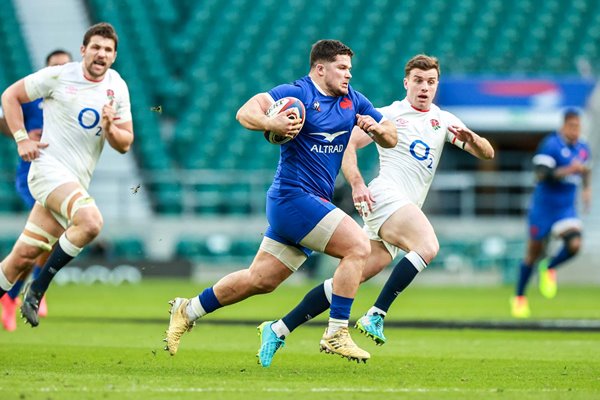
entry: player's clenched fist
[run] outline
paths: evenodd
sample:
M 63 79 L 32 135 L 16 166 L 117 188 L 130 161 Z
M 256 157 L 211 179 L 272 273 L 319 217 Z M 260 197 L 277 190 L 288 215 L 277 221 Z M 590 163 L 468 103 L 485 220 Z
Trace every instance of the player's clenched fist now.
M 102 126 L 105 132 L 109 131 L 115 118 L 115 114 L 116 112 L 113 106 L 114 100 L 111 100 L 110 103 L 104 105 L 102 111 Z

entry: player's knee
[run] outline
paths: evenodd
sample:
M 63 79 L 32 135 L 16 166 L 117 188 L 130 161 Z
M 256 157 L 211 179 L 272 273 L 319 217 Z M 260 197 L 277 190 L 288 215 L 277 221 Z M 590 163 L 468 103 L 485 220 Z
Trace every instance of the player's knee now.
M 567 250 L 570 255 L 575 255 L 580 251 L 581 245 L 581 240 L 579 239 L 573 239 L 567 243 Z
M 570 255 L 574 255 L 578 253 L 581 247 L 581 232 L 576 231 L 565 234 L 564 238 L 564 243 L 567 250 Z
M 103 219 L 98 209 L 94 207 L 79 210 L 74 220 L 74 224 L 83 232 L 83 234 L 91 240 L 98 236 L 102 229 L 103 225 Z
M 366 261 L 371 253 L 371 248 L 370 241 L 365 236 L 364 240 L 359 240 L 356 244 L 351 247 L 349 256 L 358 259 Z
M 279 285 L 280 282 L 276 280 L 271 277 L 260 275 L 253 274 L 251 277 L 251 282 L 254 294 L 264 294 L 273 292 Z
M 419 248 L 414 250 L 428 265 L 437 255 L 440 247 L 437 238 L 434 238 L 423 243 Z

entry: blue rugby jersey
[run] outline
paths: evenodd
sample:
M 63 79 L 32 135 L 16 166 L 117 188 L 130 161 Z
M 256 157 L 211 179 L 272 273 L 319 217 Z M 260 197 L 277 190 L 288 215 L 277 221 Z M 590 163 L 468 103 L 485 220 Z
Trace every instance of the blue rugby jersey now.
M 591 160 L 590 149 L 586 143 L 579 141 L 572 145 L 565 142 L 558 132 L 554 132 L 546 137 L 540 144 L 533 159 L 534 165 L 543 165 L 553 168 L 558 168 L 570 165 L 574 160 L 578 160 L 581 164 L 588 164 Z M 569 175 L 559 180 L 547 181 L 542 181 L 537 183 L 532 198 L 532 208 L 552 210 L 564 208 L 573 207 L 577 200 L 577 189 L 580 185 L 582 181 L 582 175 L 578 173 Z
M 333 195 L 335 180 L 341 166 L 344 151 L 350 138 L 351 132 L 356 123 L 356 114 L 369 115 L 379 122 L 383 119 L 382 114 L 376 110 L 368 99 L 350 86 L 347 95 L 335 97 L 325 95 L 313 82 L 308 75 L 290 84 L 284 84 L 271 89 L 268 93 L 275 101 L 285 97 L 296 97 L 305 105 L 306 113 L 304 125 L 297 137 L 281 146 L 278 167 L 272 184 L 268 192 L 270 196 L 284 195 L 286 191 L 301 190 L 331 201 Z
M 36 129 L 43 129 L 43 122 L 42 99 L 40 98 L 31 102 L 22 104 L 22 109 L 23 111 L 25 128 L 27 132 Z M 27 177 L 31 163 L 19 158 L 19 162 L 17 166 L 16 175 L 16 180 L 21 180 L 25 187 L 27 186 Z

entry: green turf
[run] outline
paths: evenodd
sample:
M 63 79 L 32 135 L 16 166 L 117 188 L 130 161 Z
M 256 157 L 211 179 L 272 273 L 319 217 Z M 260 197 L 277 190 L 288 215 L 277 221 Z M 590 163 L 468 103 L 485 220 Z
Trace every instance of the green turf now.
M 193 296 L 202 286 L 178 281 L 150 281 L 138 286 L 53 286 L 49 292 L 50 314 L 35 330 L 23 325 L 14 333 L 0 332 L 0 399 L 252 399 L 256 398 L 331 399 L 587 399 L 600 398 L 600 333 L 413 329 L 385 329 L 388 342 L 381 348 L 353 331 L 354 340 L 373 355 L 367 365 L 351 363 L 335 356 L 318 353 L 318 342 L 325 325 L 303 327 L 294 332 L 268 369 L 258 366 L 254 355 L 259 344 L 255 327 L 250 325 L 225 325 L 202 323 L 184 337 L 178 355 L 170 358 L 163 350 L 161 341 L 168 317 L 166 300 L 177 295 Z M 510 288 L 433 288 L 413 287 L 396 302 L 388 319 L 440 319 L 507 320 Z M 597 287 L 560 288 L 559 296 L 550 302 L 532 293 L 531 304 L 535 318 L 573 318 L 600 319 Z M 204 321 L 241 318 L 258 321 L 278 317 L 298 301 L 310 286 L 285 286 L 272 293 L 219 311 Z M 378 287 L 363 286 L 353 309 L 353 318 L 358 317 L 376 297 Z M 164 323 L 150 322 L 162 318 Z

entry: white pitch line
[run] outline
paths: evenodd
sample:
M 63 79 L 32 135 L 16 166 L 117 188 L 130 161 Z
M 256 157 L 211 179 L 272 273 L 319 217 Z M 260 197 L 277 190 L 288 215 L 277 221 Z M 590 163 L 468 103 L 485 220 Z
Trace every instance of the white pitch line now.
M 534 389 L 501 388 L 485 389 L 455 388 L 371 388 L 361 387 L 357 388 L 345 387 L 340 388 L 332 387 L 322 387 L 302 389 L 303 388 L 276 388 L 240 389 L 224 387 L 217 387 L 161 388 L 142 386 L 137 386 L 126 388 L 116 388 L 111 386 L 91 388 L 84 387 L 42 387 L 24 390 L 22 392 L 34 392 L 51 393 L 55 392 L 96 393 L 100 392 L 117 393 L 140 393 L 144 392 L 155 393 L 213 393 L 217 392 L 248 393 L 262 392 L 269 393 L 387 393 L 496 393 L 500 392 L 523 393 L 556 393 L 577 391 L 577 389 L 552 389 L 548 388 Z M 9 390 L 9 388 L 0 387 L 0 391 L 5 390 Z M 13 387 L 10 390 L 15 393 L 15 388 Z

